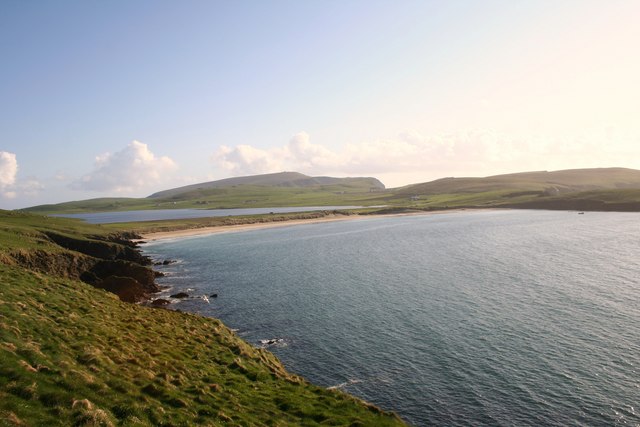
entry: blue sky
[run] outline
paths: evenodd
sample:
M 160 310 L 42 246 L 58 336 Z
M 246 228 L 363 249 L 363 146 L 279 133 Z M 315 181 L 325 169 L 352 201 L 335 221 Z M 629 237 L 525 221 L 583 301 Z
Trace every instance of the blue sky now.
M 640 61 L 636 46 L 640 45 L 640 3 L 633 1 L 459 1 L 134 1 L 5 1 L 0 6 L 0 208 L 18 208 L 37 204 L 110 196 L 145 196 L 156 190 L 236 175 L 294 170 L 313 175 L 375 176 L 391 187 L 449 176 L 479 176 L 528 170 L 618 166 L 640 168 Z

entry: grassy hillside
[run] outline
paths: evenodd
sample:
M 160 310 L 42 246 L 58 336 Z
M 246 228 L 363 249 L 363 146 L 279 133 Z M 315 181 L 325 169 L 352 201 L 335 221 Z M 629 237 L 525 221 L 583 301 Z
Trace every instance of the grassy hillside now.
M 586 169 L 549 172 L 531 172 L 494 176 L 482 178 L 445 178 L 430 182 L 412 185 L 391 190 L 388 199 L 389 204 L 431 209 L 462 207 L 497 207 L 551 209 L 606 210 L 639 211 L 638 190 L 640 190 L 640 171 L 620 168 Z
M 387 205 L 396 208 L 439 209 L 457 207 L 507 207 L 597 210 L 640 210 L 632 190 L 640 188 L 640 171 L 621 168 L 585 169 L 546 172 L 531 172 L 476 178 L 448 178 L 392 189 L 382 189 L 371 185 L 373 178 L 347 178 L 341 179 L 322 177 L 313 178 L 294 173 L 262 175 L 262 185 L 257 185 L 256 177 L 235 178 L 205 184 L 219 185 L 213 187 L 202 184 L 157 193 L 154 198 L 136 199 L 97 199 L 33 207 L 26 211 L 46 213 L 100 212 L 122 210 L 183 208 L 199 208 L 203 209 L 260 207 L 352 205 L 363 206 Z M 306 186 L 295 186 L 303 181 Z M 171 196 L 158 197 L 162 194 Z
M 369 177 L 342 178 L 324 177 L 312 177 L 296 172 L 282 172 L 277 173 L 230 178 L 186 186 L 163 191 L 152 194 L 149 198 L 171 198 L 175 196 L 193 192 L 206 194 L 207 190 L 243 186 L 276 187 L 291 187 L 302 188 L 319 187 L 323 186 L 367 191 L 371 188 L 384 189 L 384 185 L 379 180 Z
M 556 171 L 528 172 L 493 176 L 481 178 L 445 178 L 430 182 L 411 185 L 394 190 L 394 194 L 403 195 L 415 194 L 420 195 L 471 193 L 479 193 L 495 191 L 532 191 L 547 192 L 554 195 L 561 193 L 611 189 L 640 188 L 640 171 L 631 169 L 619 168 L 604 168 L 600 169 L 581 169 Z
M 229 189 L 213 189 L 205 191 L 199 191 L 178 195 L 170 199 L 97 199 L 69 202 L 53 205 L 41 205 L 21 210 L 26 212 L 48 214 L 142 210 L 191 208 L 204 209 L 275 207 L 282 206 L 320 206 L 375 205 L 384 203 L 385 192 L 378 193 L 355 189 L 348 192 L 341 186 L 324 186 L 316 188 L 306 188 L 243 186 Z
M 21 210 L 25 212 L 49 214 L 60 213 L 102 212 L 136 210 L 140 210 L 158 208 L 156 203 L 151 202 L 149 199 L 141 198 L 98 198 L 54 204 L 39 205 Z M 173 204 L 167 202 L 163 209 L 171 208 Z
M 317 387 L 286 371 L 273 354 L 245 343 L 216 319 L 122 302 L 117 296 L 73 278 L 84 265 L 80 261 L 95 258 L 59 245 L 50 236 L 64 235 L 63 243 L 90 242 L 82 250 L 101 244 L 127 246 L 106 240 L 113 233 L 77 221 L 61 220 L 0 211 L 0 425 L 55 426 L 139 425 L 143 426 L 214 425 L 403 425 L 398 418 L 341 392 Z M 31 265 L 20 262 L 36 253 L 56 266 Z
M 640 212 L 640 189 L 622 189 L 620 190 L 601 190 L 572 193 L 555 196 L 541 197 L 533 199 L 517 201 L 512 201 L 501 206 L 505 207 L 535 209 L 598 211 Z
M 156 193 L 148 198 L 102 198 L 48 205 L 35 206 L 23 210 L 28 212 L 53 214 L 60 213 L 103 212 L 117 211 L 189 208 L 207 209 L 294 206 L 367 205 L 379 204 L 384 196 L 384 185 L 374 178 L 348 178 L 310 177 L 295 173 L 285 173 L 236 178 L 193 185 Z

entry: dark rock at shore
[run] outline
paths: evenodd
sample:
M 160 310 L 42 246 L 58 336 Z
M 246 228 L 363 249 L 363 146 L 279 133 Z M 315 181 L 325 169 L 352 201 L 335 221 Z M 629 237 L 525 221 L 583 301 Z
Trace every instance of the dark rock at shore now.
M 172 298 L 176 298 L 180 299 L 184 298 L 188 298 L 189 296 L 187 293 L 183 292 L 179 292 L 179 293 L 171 295 L 169 296 Z
M 150 304 L 153 306 L 165 306 L 171 303 L 169 302 L 171 301 L 164 299 L 161 298 L 153 300 Z
M 214 293 L 209 296 L 212 298 L 217 298 L 218 296 L 218 294 L 216 293 Z
M 103 281 L 111 276 L 126 277 L 131 278 L 138 282 L 147 293 L 154 293 L 160 290 L 155 283 L 155 273 L 149 268 L 144 266 L 130 261 L 118 260 L 113 261 L 101 260 L 94 267 L 90 269 L 91 273 Z M 98 284 L 96 283 L 88 282 L 91 284 Z
M 134 303 L 148 298 L 149 292 L 144 287 L 144 286 L 134 279 L 130 277 L 110 276 L 94 285 L 96 288 L 104 289 L 117 295 L 122 301 Z
M 35 250 L 31 252 L 21 251 L 17 251 L 9 255 L 15 263 L 27 269 L 68 278 L 78 279 L 94 265 L 96 261 L 95 259 L 76 252 L 68 252 L 54 253 L 47 251 L 39 250 Z
M 105 236 L 87 236 L 82 239 L 57 232 L 42 232 L 51 242 L 67 251 L 55 252 L 36 250 L 30 252 L 18 251 L 10 254 L 11 260 L 28 269 L 58 276 L 81 280 L 95 287 L 107 290 L 119 296 L 121 300 L 129 302 L 139 302 L 149 298 L 151 294 L 161 291 L 154 279 L 160 276 L 150 269 L 151 260 L 140 252 L 135 243 L 129 240 L 140 237 L 132 233 L 121 233 Z
M 52 241 L 63 248 L 79 252 L 92 257 L 105 260 L 125 260 L 142 265 L 151 265 L 151 259 L 143 255 L 136 249 L 135 244 L 122 235 L 112 235 L 107 238 L 101 237 L 97 237 L 89 239 L 79 239 L 64 235 L 52 232 L 47 232 L 46 235 Z

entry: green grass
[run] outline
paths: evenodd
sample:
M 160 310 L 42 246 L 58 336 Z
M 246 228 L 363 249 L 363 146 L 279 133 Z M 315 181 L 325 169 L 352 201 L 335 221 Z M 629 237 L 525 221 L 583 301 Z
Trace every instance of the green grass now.
M 22 212 L 0 210 L 0 253 L 16 250 L 37 249 L 53 251 L 58 251 L 62 249 L 46 238 L 45 232 L 54 232 L 67 235 L 73 235 L 80 239 L 86 239 L 90 236 L 105 236 L 114 230 L 104 229 L 100 226 L 92 225 L 76 219 L 56 218 L 30 214 Z
M 636 203 L 640 202 L 640 189 L 621 189 L 617 190 L 603 190 L 579 192 L 565 195 L 563 198 L 569 200 L 581 199 L 582 200 L 592 200 L 601 201 L 607 203 Z
M 640 188 L 640 171 L 631 169 L 619 168 L 602 168 L 600 169 L 580 169 L 545 172 L 529 172 L 501 175 L 479 178 L 445 178 L 429 182 L 410 185 L 393 190 L 395 194 L 401 195 L 424 194 L 445 194 L 478 193 L 507 190 L 514 191 L 541 191 L 550 190 L 564 193 L 597 190 L 611 190 L 627 188 Z
M 404 425 L 400 419 L 346 394 L 317 387 L 286 371 L 274 355 L 245 343 L 218 320 L 190 314 L 123 303 L 116 296 L 75 280 L 29 270 L 23 266 L 3 264 L 7 255 L 19 251 L 65 251 L 43 237 L 48 232 L 64 233 L 78 239 L 109 234 L 104 228 L 67 220 L 47 219 L 34 215 L 0 212 L 1 243 L 0 256 L 0 425 L 62 426 L 127 425 L 156 426 L 227 425 L 247 426 L 260 425 L 355 425 L 378 426 Z

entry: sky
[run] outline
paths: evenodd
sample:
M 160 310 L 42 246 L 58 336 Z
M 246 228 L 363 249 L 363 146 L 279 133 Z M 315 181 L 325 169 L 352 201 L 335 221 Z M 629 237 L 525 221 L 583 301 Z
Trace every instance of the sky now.
M 376 176 L 389 188 L 450 176 L 484 176 L 521 171 L 600 167 L 640 167 L 640 2 L 636 0 L 429 0 L 181 1 L 3 0 L 0 4 L 0 208 L 7 209 L 101 197 L 143 197 L 159 190 L 234 176 L 295 170 L 313 176 Z

